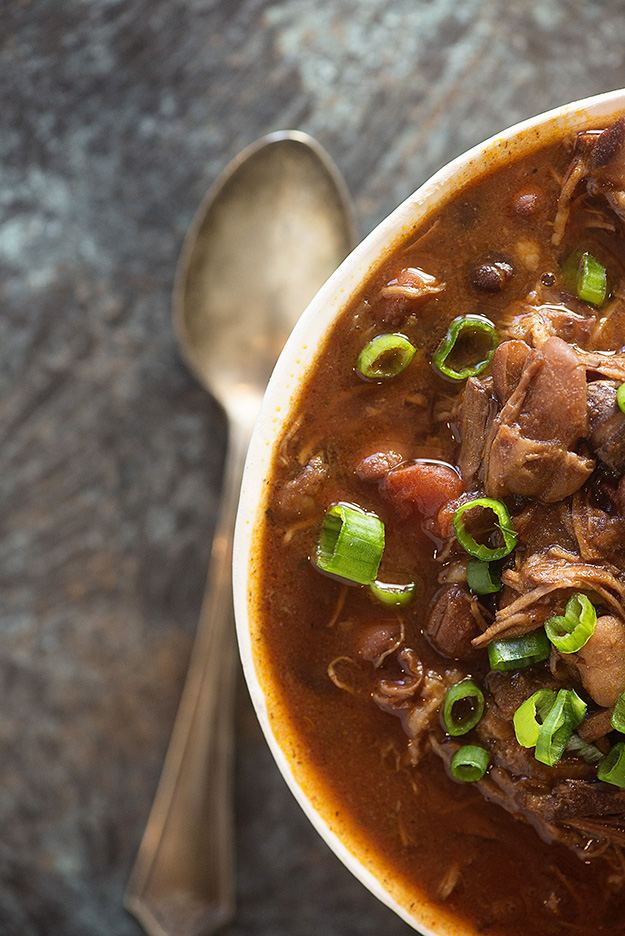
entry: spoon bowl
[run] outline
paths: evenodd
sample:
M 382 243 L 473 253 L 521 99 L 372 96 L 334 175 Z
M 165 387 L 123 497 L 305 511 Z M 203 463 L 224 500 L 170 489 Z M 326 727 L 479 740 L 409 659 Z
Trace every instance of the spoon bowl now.
M 243 465 L 251 431 L 273 366 L 295 322 L 317 290 L 350 251 L 356 234 L 347 190 L 333 162 L 317 142 L 299 131 L 284 131 L 266 136 L 242 152 L 225 170 L 200 207 L 183 246 L 174 288 L 174 324 L 182 355 L 197 378 L 219 401 L 228 417 L 229 435 L 220 511 L 213 540 L 207 584 L 185 684 L 157 793 L 126 893 L 126 905 L 152 936 L 198 936 L 212 932 L 229 920 L 234 912 L 232 769 L 236 659 L 232 603 L 232 538 Z
M 353 216 L 345 184 L 326 152 L 313 138 L 299 131 L 272 133 L 246 148 L 230 165 L 200 207 L 184 245 L 174 291 L 174 324 L 182 353 L 192 371 L 234 417 L 249 412 L 251 420 L 255 401 L 259 407 L 270 374 L 294 323 L 320 287 L 347 254 L 356 239 Z

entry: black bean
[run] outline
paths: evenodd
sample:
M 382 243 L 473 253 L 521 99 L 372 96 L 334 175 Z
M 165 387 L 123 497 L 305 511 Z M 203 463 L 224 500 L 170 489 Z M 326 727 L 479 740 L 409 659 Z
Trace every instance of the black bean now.
M 477 267 L 472 271 L 470 279 L 473 286 L 483 291 L 490 292 L 500 292 L 506 285 L 513 273 L 513 269 L 511 265 L 503 261 L 498 262 L 484 263 Z

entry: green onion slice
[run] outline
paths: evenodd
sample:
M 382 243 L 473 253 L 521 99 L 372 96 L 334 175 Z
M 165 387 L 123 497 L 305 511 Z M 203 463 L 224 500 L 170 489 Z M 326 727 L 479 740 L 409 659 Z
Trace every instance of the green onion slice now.
M 369 589 L 372 596 L 382 604 L 386 606 L 403 607 L 409 604 L 415 596 L 417 589 L 416 582 L 405 584 L 385 583 L 378 580 L 369 583 Z
M 607 292 L 607 278 L 606 269 L 586 251 L 581 257 L 577 270 L 576 291 L 577 297 L 598 307 L 604 302 Z
M 443 716 L 446 728 L 449 734 L 453 736 L 458 736 L 466 734 L 478 724 L 483 714 L 485 703 L 483 692 L 473 680 L 467 678 L 453 686 L 446 693 L 443 708 Z
M 625 383 L 619 386 L 617 390 L 616 399 L 617 405 L 621 411 L 625 413 Z
M 567 603 L 564 616 L 553 616 L 545 622 L 545 631 L 552 644 L 562 653 L 572 653 L 581 649 L 587 642 L 594 632 L 597 619 L 596 610 L 585 594 L 575 593 Z
M 491 561 L 500 559 L 508 555 L 516 547 L 517 535 L 512 528 L 510 515 L 506 507 L 501 501 L 487 497 L 481 497 L 462 505 L 456 512 L 453 519 L 453 524 L 457 539 L 464 548 L 471 556 L 484 561 Z M 465 513 L 479 507 L 491 511 L 495 514 L 495 522 L 486 533 L 493 533 L 495 528 L 500 531 L 504 541 L 504 545 L 499 547 L 491 547 L 477 542 L 471 534 L 466 530 L 465 523 L 462 518 Z
M 577 733 L 573 733 L 570 738 L 566 746 L 566 751 L 574 754 L 580 757 L 585 761 L 590 764 L 596 763 L 604 758 L 604 753 L 593 743 L 583 741 Z
M 385 380 L 397 376 L 409 365 L 413 358 L 416 350 L 412 344 L 403 334 L 383 334 L 374 338 L 361 350 L 356 362 L 356 369 L 365 379 L 378 380 Z
M 555 765 L 560 759 L 574 730 L 579 726 L 585 717 L 587 706 L 574 690 L 561 689 L 551 710 L 540 727 L 536 744 L 535 756 L 537 760 L 549 766 Z
M 580 299 L 596 306 L 601 305 L 605 300 L 608 290 L 606 268 L 586 251 L 577 250 L 568 256 L 562 267 L 562 273 L 565 286 Z
M 488 644 L 488 655 L 491 669 L 498 671 L 505 671 L 521 669 L 550 658 L 551 646 L 542 628 L 519 637 L 497 639 Z
M 472 557 L 469 561 L 467 567 L 467 582 L 472 592 L 479 595 L 491 594 L 499 591 L 502 586 L 501 578 L 495 564 Z
M 625 742 L 619 742 L 614 745 L 606 756 L 599 765 L 597 775 L 599 780 L 612 784 L 621 788 L 625 788 Z
M 319 569 L 353 583 L 368 584 L 375 580 L 384 548 L 385 537 L 384 524 L 375 514 L 366 512 L 357 506 L 340 502 L 328 508 L 322 524 L 316 548 L 315 562 Z
M 516 738 L 519 744 L 526 748 L 535 747 L 541 727 L 556 702 L 556 693 L 548 689 L 542 689 L 537 691 L 524 702 L 514 713 L 513 720 Z
M 446 335 L 439 345 L 432 359 L 432 364 L 443 376 L 456 380 L 462 380 L 480 373 L 488 366 L 499 343 L 497 332 L 493 323 L 485 317 L 480 315 L 457 316 L 451 323 Z
M 625 733 L 625 690 L 619 697 L 616 702 L 611 715 L 611 724 L 614 729 L 622 733 Z
M 489 764 L 489 757 L 488 753 L 484 748 L 474 745 L 463 745 L 454 754 L 451 760 L 450 770 L 453 777 L 458 780 L 465 782 L 474 782 L 481 779 L 485 774 Z

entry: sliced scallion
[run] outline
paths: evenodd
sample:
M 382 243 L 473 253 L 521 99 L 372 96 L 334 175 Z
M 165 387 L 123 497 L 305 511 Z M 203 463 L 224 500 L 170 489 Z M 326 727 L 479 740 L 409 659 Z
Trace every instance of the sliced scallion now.
M 556 693 L 548 689 L 542 689 L 537 691 L 524 702 L 514 713 L 513 720 L 516 738 L 519 744 L 527 748 L 535 747 L 541 727 L 556 701 Z
M 577 694 L 575 690 L 561 689 L 558 693 L 554 704 L 539 730 L 536 746 L 535 755 L 536 759 L 549 766 L 555 765 L 560 759 L 574 730 L 580 725 L 586 714 L 587 705 Z
M 567 289 L 580 299 L 596 306 L 601 305 L 605 300 L 607 293 L 607 274 L 605 268 L 593 257 L 587 251 L 575 250 L 567 258 L 562 267 L 562 274 L 564 283 Z
M 495 593 L 501 589 L 502 585 L 501 579 L 495 564 L 473 557 L 469 561 L 467 567 L 467 582 L 470 589 L 474 594 L 483 595 Z
M 451 323 L 445 336 L 439 345 L 432 359 L 433 366 L 443 375 L 454 380 L 462 380 L 480 373 L 488 366 L 498 345 L 498 336 L 494 324 L 484 316 L 476 315 L 469 315 L 456 317 Z
M 553 616 L 545 622 L 545 630 L 548 637 L 557 650 L 563 653 L 571 653 L 576 652 L 582 648 L 594 633 L 597 619 L 596 610 L 586 595 L 576 592 L 567 603 L 564 616 Z
M 385 534 L 383 522 L 375 514 L 366 512 L 359 507 L 341 502 L 331 506 L 326 513 L 321 528 L 317 544 L 315 562 L 319 569 L 353 583 L 368 584 L 375 580 L 384 548 Z
M 453 736 L 459 736 L 467 733 L 479 723 L 484 711 L 485 702 L 483 693 L 479 686 L 471 679 L 465 679 L 449 688 L 446 694 L 443 707 L 443 717 L 448 733 Z
M 617 700 L 614 706 L 611 716 L 611 724 L 614 729 L 622 733 L 625 733 L 625 690 Z
M 599 780 L 612 784 L 621 788 L 625 788 L 625 742 L 617 742 L 602 761 L 599 765 L 597 775 Z
M 416 350 L 410 341 L 402 334 L 393 333 L 380 335 L 374 338 L 361 350 L 356 362 L 356 370 L 365 378 L 371 380 L 385 380 L 397 376 L 409 365 L 413 358 Z
M 542 628 L 518 637 L 496 639 L 487 645 L 490 668 L 497 671 L 505 671 L 521 669 L 550 658 L 551 646 Z
M 603 759 L 604 755 L 602 751 L 594 744 L 582 740 L 577 733 L 573 733 L 570 738 L 566 746 L 566 751 L 580 757 L 586 762 L 590 764 L 596 763 Z
M 607 276 L 605 267 L 592 257 L 589 253 L 584 252 L 581 257 L 577 270 L 576 293 L 578 298 L 599 307 L 604 302 L 607 292 Z
M 485 774 L 488 768 L 489 762 L 489 757 L 488 753 L 484 748 L 474 745 L 463 745 L 454 754 L 451 760 L 450 770 L 453 777 L 458 780 L 465 782 L 474 782 L 481 779 Z
M 417 590 L 417 586 L 415 582 L 404 584 L 385 583 L 377 580 L 369 583 L 369 589 L 371 594 L 377 601 L 386 606 L 403 607 L 409 604 L 415 596 Z
M 517 541 L 517 534 L 512 528 L 510 515 L 506 507 L 501 501 L 487 497 L 481 497 L 462 505 L 455 513 L 453 520 L 453 525 L 458 541 L 470 555 L 483 561 L 491 561 L 503 558 L 513 550 Z M 503 537 L 504 545 L 497 547 L 490 547 L 485 544 L 478 543 L 472 535 L 467 531 L 463 517 L 466 512 L 477 508 L 483 508 L 494 513 L 496 518 L 495 523 L 489 525 L 489 529 L 485 533 L 490 534 L 497 529 Z

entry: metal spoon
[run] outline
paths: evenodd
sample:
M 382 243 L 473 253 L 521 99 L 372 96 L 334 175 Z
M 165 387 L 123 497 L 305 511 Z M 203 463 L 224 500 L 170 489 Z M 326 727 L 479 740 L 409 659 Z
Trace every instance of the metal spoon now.
M 226 169 L 202 202 L 185 241 L 176 275 L 173 308 L 175 329 L 183 356 L 192 371 L 223 406 L 230 428 L 221 506 L 213 541 L 208 579 L 188 673 L 158 788 L 124 901 L 151 936 L 194 936 L 211 933 L 232 918 L 234 909 L 232 777 L 234 715 L 233 706 L 236 658 L 231 595 L 232 534 L 245 453 L 264 390 L 278 355 L 294 323 L 315 293 L 356 242 L 353 215 L 345 184 L 328 155 L 314 139 L 296 130 L 267 135 L 243 151 Z

